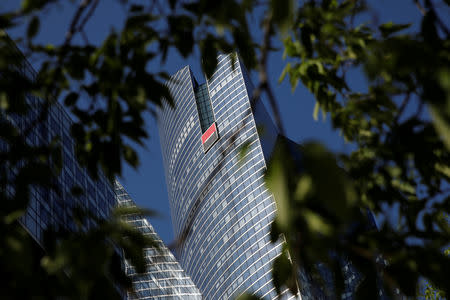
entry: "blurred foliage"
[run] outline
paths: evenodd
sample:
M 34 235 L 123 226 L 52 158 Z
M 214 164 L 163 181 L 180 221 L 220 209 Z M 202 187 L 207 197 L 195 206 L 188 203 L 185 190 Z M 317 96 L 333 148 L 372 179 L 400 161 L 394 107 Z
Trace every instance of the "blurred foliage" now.
M 0 156 L 1 204 L 0 268 L 3 281 L 0 288 L 2 295 L 11 298 L 58 298 L 62 296 L 73 299 L 120 298 L 124 290 L 131 289 L 131 281 L 124 275 L 121 252 L 140 273 L 145 266 L 142 248 L 154 246 L 153 242 L 122 221 L 124 214 L 138 213 L 126 208 L 118 208 L 107 221 L 99 219 L 87 212 L 80 213 L 73 221 L 79 225 L 75 231 L 47 230 L 44 245 L 38 246 L 19 223 L 29 204 L 32 189 L 39 188 L 62 195 L 57 182 L 62 166 L 62 137 L 54 136 L 51 142 L 35 146 L 34 135 L 36 130 L 48 136 L 50 113 L 54 106 L 62 104 L 75 119 L 70 128 L 78 161 L 96 179 L 101 171 L 111 181 L 121 174 L 123 161 L 136 168 L 140 164 L 136 149 L 148 137 L 144 122 L 144 114 L 154 114 L 154 109 L 165 101 L 172 105 L 173 101 L 164 83 L 168 76 L 157 67 L 149 67 L 166 61 L 168 52 L 174 50 L 186 58 L 198 46 L 203 58 L 203 69 L 208 76 L 215 70 L 217 54 L 238 49 L 249 68 L 255 65 L 254 49 L 247 24 L 246 12 L 253 7 L 250 0 L 246 4 L 230 1 L 212 4 L 208 1 L 149 1 L 138 4 L 134 1 L 116 0 L 126 15 L 124 23 L 111 30 L 102 41 L 93 44 L 86 39 L 85 27 L 95 13 L 100 0 L 72 1 L 64 9 L 73 9 L 73 16 L 60 44 L 42 44 L 37 37 L 45 29 L 43 24 L 47 14 L 62 5 L 53 0 L 23 1 L 10 11 L 0 11 Z M 6 33 L 22 27 L 23 36 L 11 38 Z M 40 69 L 35 73 L 27 60 L 36 61 Z M 85 191 L 74 188 L 74 197 Z M 86 227 L 84 219 L 95 226 Z
M 96 299 L 105 297 L 109 299 L 123 299 L 123 292 L 132 288 L 131 281 L 125 274 L 123 268 L 123 258 L 127 259 L 135 266 L 138 272 L 142 272 L 146 269 L 142 248 L 158 247 L 154 240 L 141 234 L 138 230 L 122 220 L 125 216 L 136 213 L 135 209 L 128 211 L 122 207 L 113 213 L 115 217 L 107 220 L 102 219 L 80 209 L 75 209 L 73 218 L 77 225 L 76 231 L 69 231 L 62 229 L 50 229 L 45 232 L 42 245 L 39 245 L 17 221 L 9 222 L 11 214 L 2 216 L 0 244 L 0 271 L 2 279 L 0 290 L 3 299 L 62 299 Z M 88 222 L 95 225 L 87 231 L 85 226 Z
M 419 289 L 419 299 L 430 300 L 441 300 L 446 299 L 444 291 L 435 287 L 430 283 L 426 281 L 424 281 L 422 287 L 420 287 L 424 289 L 422 293 Z M 449 256 L 450 254 L 450 248 L 449 248 L 444 251 L 445 255 Z
M 432 300 L 442 300 L 446 299 L 445 294 L 446 293 L 441 290 L 436 288 L 431 284 L 429 283 L 425 283 L 425 289 L 422 296 L 420 297 L 419 298 L 419 299 Z
M 294 90 L 300 81 L 315 97 L 316 105 L 313 115 L 316 120 L 319 111 L 331 118 L 332 125 L 355 149 L 350 153 L 332 154 L 318 144 L 308 142 L 296 151 L 301 153 L 301 162 L 287 163 L 286 156 L 293 152 L 292 148 L 281 145 L 273 157 L 266 176 L 268 187 L 274 192 L 277 203 L 278 213 L 272 229 L 275 239 L 281 234 L 286 238 L 293 267 L 300 266 L 319 277 L 318 263 L 333 271 L 335 285 L 334 296 L 342 293 L 345 279 L 339 260 L 349 259 L 362 278 L 357 291 L 357 299 L 374 298 L 381 286 L 376 283 L 379 276 L 382 280 L 384 292 L 390 296 L 398 287 L 405 296 L 415 296 L 422 275 L 447 294 L 449 288 L 447 272 L 450 266 L 449 259 L 441 251 L 449 243 L 450 149 L 449 138 L 450 126 L 450 38 L 446 20 L 441 18 L 436 11 L 438 5 L 448 10 L 448 2 L 414 1 L 423 14 L 418 33 L 409 28 L 411 24 L 386 23 L 376 26 L 371 22 L 363 23 L 371 13 L 364 1 L 325 1 L 307 1 L 299 8 L 292 29 L 284 39 L 284 52 L 287 62 L 280 81 L 287 77 Z M 367 81 L 367 88 L 358 91 L 353 83 L 355 76 L 364 76 Z M 370 226 L 367 208 L 381 219 L 378 230 Z
M 0 29 L 7 31 L 24 26 L 24 36 L 11 40 L 3 31 L 0 35 L 1 183 L 0 268 L 8 280 L 1 287 L 3 294 L 35 292 L 45 298 L 66 295 L 75 299 L 92 298 L 109 293 L 112 280 L 127 288 L 130 284 L 119 270 L 114 245 L 124 248 L 127 256 L 139 267 L 142 263 L 142 251 L 135 250 L 151 244 L 121 221 L 118 213 L 109 220 L 96 220 L 97 228 L 56 234 L 57 238 L 47 239 L 46 251 L 30 248 L 31 239 L 16 222 L 24 213 L 29 201 L 31 184 L 58 191 L 54 181 L 61 169 L 61 138 L 55 137 L 50 144 L 35 146 L 26 141 L 29 133 L 48 117 L 48 111 L 58 98 L 76 119 L 70 129 L 75 140 L 78 160 L 96 178 L 99 167 L 110 180 L 121 173 L 123 161 L 135 167 L 140 164 L 136 149 L 148 137 L 143 117 L 165 101 L 173 106 L 173 100 L 164 82 L 168 77 L 154 62 L 166 62 L 170 50 L 187 57 L 198 49 L 201 54 L 203 71 L 209 77 L 215 69 L 219 53 L 237 51 L 248 69 L 265 72 L 265 60 L 258 64 L 257 56 L 272 48 L 266 44 L 272 36 L 282 38 L 287 61 L 281 80 L 287 76 L 294 90 L 300 81 L 316 98 L 315 119 L 320 111 L 331 118 L 332 124 L 355 149 L 350 153 L 334 154 L 315 142 L 293 148 L 287 140 L 280 142 L 269 164 L 266 177 L 267 185 L 275 195 L 278 212 L 272 227 L 272 240 L 286 240 L 281 256 L 274 263 L 274 284 L 279 292 L 284 285 L 297 291 L 299 267 L 320 281 L 319 262 L 334 273 L 333 295 L 339 295 L 344 287 L 342 270 L 338 258 L 350 260 L 363 279 L 358 289 L 358 298 L 375 298 L 379 276 L 388 295 L 397 287 L 404 295 L 415 296 L 419 278 L 424 277 L 448 295 L 445 271 L 450 269 L 448 257 L 440 252 L 449 242 L 448 204 L 450 189 L 450 51 L 449 30 L 433 0 L 412 0 L 422 14 L 420 29 L 415 33 L 408 24 L 387 23 L 379 25 L 364 23 L 370 11 L 362 0 L 276 1 L 233 0 L 223 1 L 139 1 L 118 0 L 126 15 L 125 23 L 111 30 L 99 44 L 92 44 L 86 37 L 85 26 L 94 16 L 99 0 L 72 1 L 74 12 L 65 37 L 57 45 L 41 44 L 38 38 L 46 13 L 59 4 L 52 0 L 23 0 L 16 10 L 0 12 Z M 260 41 L 251 33 L 248 18 L 256 18 L 267 30 L 268 38 Z M 26 73 L 26 62 L 15 47 L 16 42 L 27 58 L 39 61 L 38 73 Z M 349 73 L 366 77 L 368 84 L 367 90 L 354 90 Z M 36 118 L 18 126 L 3 116 L 20 116 L 26 120 L 31 111 L 37 112 Z M 374 231 L 367 216 L 367 208 L 384 220 Z M 8 186 L 14 186 L 15 193 L 10 195 L 5 192 Z M 6 174 L 13 168 L 18 176 L 11 178 Z M 438 4 L 448 10 L 448 0 Z M 28 99 L 40 99 L 35 107 Z

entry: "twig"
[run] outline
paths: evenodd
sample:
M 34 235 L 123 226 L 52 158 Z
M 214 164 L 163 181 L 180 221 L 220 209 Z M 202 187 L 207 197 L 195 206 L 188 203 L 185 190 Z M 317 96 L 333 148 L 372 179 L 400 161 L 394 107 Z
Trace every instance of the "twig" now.
M 275 97 L 268 81 L 267 68 L 267 64 L 268 54 L 271 47 L 271 42 L 270 42 L 272 31 L 272 16 L 270 13 L 267 18 L 264 22 L 264 28 L 263 26 L 264 34 L 263 43 L 261 49 L 261 54 L 259 62 L 259 78 L 260 82 L 258 86 L 255 90 L 252 96 L 251 103 L 252 108 L 256 104 L 262 92 L 265 91 L 269 99 L 269 102 L 273 112 L 275 120 L 276 125 L 283 136 L 285 131 L 281 119 L 281 115 L 277 105 Z
M 419 10 L 422 14 L 423 15 L 427 14 L 426 13 L 426 11 L 423 7 L 419 1 L 420 0 L 414 0 L 414 2 L 418 8 Z
M 80 4 L 72 19 L 68 32 L 66 33 L 66 37 L 63 45 L 63 49 L 67 47 L 70 43 L 74 35 L 79 29 L 77 26 L 78 22 L 82 15 L 84 11 L 91 1 L 92 0 L 82 0 Z
M 417 118 L 419 118 L 421 114 L 423 111 L 424 103 L 423 99 L 421 99 L 418 106 L 415 116 Z
M 408 92 L 403 101 L 396 116 L 394 120 L 394 126 L 397 126 L 398 124 L 398 122 L 406 107 L 409 102 L 410 96 L 410 92 Z
M 84 29 L 80 31 L 80 33 L 83 39 L 86 44 L 89 44 L 89 41 L 86 33 Z
M 446 37 L 450 36 L 450 30 L 446 25 L 441 19 L 438 15 L 435 9 L 433 3 L 432 5 L 431 1 L 427 0 L 427 5 L 428 7 L 434 15 L 438 24 L 445 33 L 448 36 Z
M 84 29 L 84 27 L 90 18 L 91 18 L 99 3 L 99 0 L 94 0 L 93 4 L 91 5 L 89 10 L 81 22 L 77 29 L 77 30 L 83 34 L 85 34 Z
M 441 19 L 438 15 L 434 7 L 433 3 L 429 0 L 425 0 L 426 8 L 427 6 L 428 11 L 420 4 L 419 0 L 414 0 L 414 1 L 416 5 L 419 9 L 422 14 L 425 15 L 428 13 L 432 13 L 435 17 L 436 21 L 444 33 L 448 36 L 450 36 L 450 30 L 446 25 Z

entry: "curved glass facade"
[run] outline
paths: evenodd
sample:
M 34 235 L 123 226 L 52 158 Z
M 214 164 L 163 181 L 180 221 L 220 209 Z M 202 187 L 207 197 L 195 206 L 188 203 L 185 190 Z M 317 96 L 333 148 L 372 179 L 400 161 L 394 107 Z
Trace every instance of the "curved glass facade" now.
M 126 221 L 144 234 L 153 238 L 159 246 L 159 249 L 151 248 L 145 248 L 145 255 L 147 271 L 142 274 L 137 274 L 132 266 L 125 261 L 125 267 L 127 275 L 130 276 L 133 282 L 134 293 L 128 293 L 128 299 L 181 299 L 198 300 L 202 299 L 201 294 L 192 281 L 185 273 L 173 255 L 164 244 L 145 217 L 137 215 L 127 216 Z M 120 183 L 116 180 L 115 185 L 115 190 L 118 203 L 121 206 L 135 206 L 134 202 Z
M 255 112 L 259 109 L 251 109 L 249 99 L 251 84 L 243 67 L 238 59 L 232 60 L 229 55 L 220 55 L 217 69 L 210 80 L 204 85 L 198 85 L 188 66 L 178 71 L 167 83 L 175 101 L 175 107 L 164 104 L 163 109 L 158 112 L 158 122 L 173 224 L 176 236 L 181 237 L 180 262 L 202 293 L 205 299 L 227 299 L 235 297 L 244 292 L 251 292 L 270 300 L 277 297 L 271 278 L 272 261 L 280 252 L 281 244 L 271 244 L 269 234 L 270 225 L 275 213 L 275 204 L 272 196 L 264 186 L 263 175 L 266 165 L 261 141 L 257 131 L 258 119 Z M 213 142 L 206 151 L 202 146 L 205 134 L 205 114 L 208 122 L 214 121 L 217 126 L 219 140 Z M 198 108 L 204 105 L 205 98 L 209 101 L 212 109 L 212 115 Z M 245 157 L 240 161 L 240 151 L 243 145 L 248 145 Z M 283 291 L 283 298 L 296 298 Z M 267 113 L 257 113 L 269 120 Z

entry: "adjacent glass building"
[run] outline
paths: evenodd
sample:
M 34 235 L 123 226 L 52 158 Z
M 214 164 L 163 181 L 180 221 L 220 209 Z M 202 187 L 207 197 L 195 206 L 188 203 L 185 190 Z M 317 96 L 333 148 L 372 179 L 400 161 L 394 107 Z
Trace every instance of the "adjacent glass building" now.
M 24 115 L 0 113 L 0 122 L 8 122 L 15 126 L 22 135 L 28 128 L 32 128 L 24 138 L 28 144 L 33 146 L 48 145 L 53 139 L 57 138 L 61 141 L 62 159 L 62 169 L 55 182 L 58 192 L 37 186 L 32 186 L 28 208 L 20 221 L 36 242 L 42 246 L 43 232 L 50 226 L 56 228 L 61 227 L 68 230 L 75 230 L 76 226 L 72 218 L 72 209 L 77 206 L 85 209 L 99 217 L 104 218 L 108 217 L 112 208 L 118 205 L 135 205 L 120 183 L 116 181 L 114 187 L 101 172 L 97 180 L 93 180 L 85 169 L 78 164 L 74 151 L 74 142 L 71 136 L 70 131 L 72 120 L 62 106 L 57 103 L 50 105 L 47 118 L 33 126 L 40 116 L 40 112 L 44 107 L 42 99 L 27 95 L 28 112 Z M 145 252 L 148 263 L 147 273 L 136 275 L 133 268 L 125 262 L 125 268 L 127 273 L 133 280 L 136 293 L 125 293 L 118 291 L 124 299 L 202 299 L 201 294 L 192 282 L 190 278 L 186 276 L 174 257 L 164 245 L 146 219 L 138 216 L 129 217 L 129 222 L 138 228 L 146 235 L 151 235 L 159 244 L 160 250 L 146 249 Z M 23 64 L 19 65 L 11 65 L 12 69 L 33 80 L 36 73 L 24 58 L 20 57 Z M 16 175 L 20 166 L 20 162 L 18 167 L 2 164 L 0 167 L 6 169 L 6 176 L 11 179 Z M 15 187 L 8 183 L 5 187 L 7 196 L 13 196 L 15 192 Z M 76 186 L 85 191 L 82 195 L 74 196 L 71 189 Z M 6 142 L 0 138 L 0 149 L 3 153 L 9 150 Z M 14 55 L 22 55 L 12 42 L 8 46 Z M 86 228 L 95 225 L 87 222 Z
M 62 142 L 62 169 L 56 183 L 59 189 L 59 194 L 54 190 L 49 190 L 39 187 L 33 187 L 29 205 L 26 215 L 22 219 L 23 224 L 37 241 L 41 241 L 43 231 L 50 225 L 57 227 L 61 226 L 69 230 L 75 230 L 75 224 L 72 219 L 72 208 L 77 207 L 85 208 L 100 218 L 107 218 L 111 210 L 116 204 L 113 187 L 103 174 L 99 174 L 99 178 L 95 181 L 88 175 L 86 170 L 78 165 L 74 152 L 74 143 L 70 134 L 71 119 L 60 105 L 55 104 L 50 107 L 50 111 L 48 119 L 37 126 L 27 138 L 31 143 L 40 144 L 48 143 L 55 137 L 59 136 Z M 25 126 L 35 118 L 39 110 L 33 108 L 25 119 L 12 117 L 11 121 L 20 127 Z M 76 186 L 82 188 L 83 194 L 75 197 L 70 190 Z M 37 109 L 40 104 L 31 102 Z M 35 98 L 34 102 L 39 102 Z
M 127 275 L 133 280 L 134 293 L 128 292 L 128 299 L 175 299 L 198 300 L 202 299 L 201 294 L 192 281 L 185 273 L 171 252 L 163 243 L 147 219 L 139 215 L 132 215 L 127 217 L 126 221 L 139 230 L 145 235 L 155 239 L 159 249 L 153 248 L 144 249 L 147 269 L 144 274 L 136 274 L 135 269 L 125 261 L 125 267 Z M 135 206 L 134 202 L 120 183 L 116 180 L 115 185 L 115 190 L 117 197 L 118 204 L 122 206 Z
M 252 86 L 247 73 L 238 59 L 231 59 L 231 55 L 220 55 L 217 68 L 211 79 L 202 84 L 198 83 L 188 66 L 178 71 L 167 83 L 175 102 L 175 108 L 165 103 L 158 113 L 158 123 L 174 230 L 181 243 L 179 250 L 180 262 L 206 299 L 230 299 L 244 292 L 254 293 L 267 299 L 277 298 L 271 275 L 272 261 L 280 254 L 281 244 L 270 243 L 269 230 L 276 209 L 274 199 L 264 185 L 263 172 L 266 167 L 266 159 L 275 144 L 277 131 L 260 100 L 251 108 Z M 282 298 L 297 298 L 284 290 Z M 245 157 L 241 159 L 241 148 L 245 145 Z M 264 128 L 263 134 L 259 134 L 257 129 L 262 124 Z
M 42 244 L 42 234 L 48 226 L 60 227 L 70 230 L 75 230 L 75 224 L 72 219 L 72 209 L 77 206 L 88 209 L 91 213 L 104 218 L 108 217 L 110 211 L 116 204 L 113 187 L 103 174 L 99 174 L 99 178 L 95 181 L 88 175 L 87 171 L 78 164 L 74 152 L 74 143 L 70 131 L 72 120 L 62 106 L 56 103 L 49 106 L 47 118 L 38 122 L 41 112 L 44 107 L 43 100 L 28 94 L 26 101 L 29 107 L 26 115 L 12 114 L 2 114 L 0 117 L 2 121 L 9 122 L 15 126 L 19 132 L 24 133 L 27 128 L 31 128 L 25 139 L 28 144 L 34 146 L 48 145 L 56 139 L 60 140 L 62 155 L 62 169 L 55 183 L 59 191 L 51 190 L 37 186 L 33 186 L 27 211 L 20 221 L 38 243 Z M 18 72 L 27 78 L 34 80 L 36 75 L 33 69 L 24 58 L 13 42 L 7 45 L 1 45 L 3 50 L 8 49 L 12 55 L 17 55 L 22 64 L 7 66 Z M 18 166 L 1 166 L 7 169 L 7 177 L 13 179 L 21 166 L 19 162 Z M 75 197 L 71 192 L 74 186 L 82 188 L 85 194 Z M 7 195 L 12 196 L 15 192 L 15 187 L 9 183 L 6 187 Z M 8 145 L 0 139 L 0 147 L 4 152 L 8 151 Z M 6 34 L 1 30 L 0 34 Z M 8 38 L 1 41 L 6 42 Z

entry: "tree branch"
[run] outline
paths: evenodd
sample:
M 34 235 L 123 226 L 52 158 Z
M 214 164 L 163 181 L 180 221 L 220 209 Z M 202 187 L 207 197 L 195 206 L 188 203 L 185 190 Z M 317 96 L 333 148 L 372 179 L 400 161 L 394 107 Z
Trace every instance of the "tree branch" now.
M 410 98 L 410 92 L 408 92 L 400 106 L 399 110 L 394 120 L 393 124 L 394 126 L 398 126 L 398 122 L 406 107 L 409 102 Z
M 81 30 L 80 33 L 83 39 L 86 44 L 89 44 L 89 41 L 86 33 L 85 30 Z
M 262 91 L 265 91 L 269 99 L 269 102 L 273 112 L 275 120 L 276 125 L 279 129 L 280 133 L 284 135 L 285 130 L 281 120 L 281 115 L 274 95 L 268 80 L 267 69 L 267 63 L 269 51 L 271 48 L 271 36 L 273 32 L 272 23 L 272 16 L 270 13 L 264 21 L 263 31 L 264 31 L 263 43 L 261 49 L 261 55 L 259 61 L 259 79 L 260 83 L 253 93 L 251 101 L 252 108 L 256 103 L 261 95 Z
M 419 1 L 420 0 L 414 0 L 414 2 L 417 7 L 423 16 L 424 15 L 426 14 L 426 10 L 423 7 Z
M 90 4 L 91 0 L 82 0 L 72 19 L 68 32 L 66 33 L 66 37 L 63 45 L 63 49 L 67 47 L 70 43 L 73 38 L 74 35 L 79 29 L 77 25 L 84 11 L 87 7 Z
M 89 10 L 81 22 L 77 29 L 79 32 L 84 33 L 84 27 L 88 21 L 92 16 L 96 9 L 99 3 L 99 0 L 94 0 L 93 4 L 91 5 Z M 86 39 L 87 41 L 87 38 Z
M 447 36 L 448 38 L 450 35 L 450 30 L 446 25 L 441 19 L 437 13 L 435 8 L 434 7 L 433 3 L 429 0 L 425 0 L 426 6 L 427 7 L 429 11 L 426 13 L 430 13 L 431 12 L 435 17 L 437 23 L 441 29 Z

